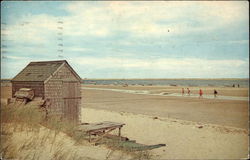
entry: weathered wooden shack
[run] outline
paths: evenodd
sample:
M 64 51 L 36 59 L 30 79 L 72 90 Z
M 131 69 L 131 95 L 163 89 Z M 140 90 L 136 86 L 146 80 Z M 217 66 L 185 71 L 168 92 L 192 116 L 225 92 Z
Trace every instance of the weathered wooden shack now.
M 62 60 L 58 61 L 49 61 L 31 62 L 19 73 L 11 80 L 12 86 L 12 96 L 21 88 L 30 88 L 34 90 L 34 97 L 40 97 L 47 102 L 48 106 L 48 110 L 49 114 L 57 115 L 59 116 L 75 122 L 79 122 L 80 117 L 81 95 L 81 80 L 80 76 L 76 73 L 66 60 Z

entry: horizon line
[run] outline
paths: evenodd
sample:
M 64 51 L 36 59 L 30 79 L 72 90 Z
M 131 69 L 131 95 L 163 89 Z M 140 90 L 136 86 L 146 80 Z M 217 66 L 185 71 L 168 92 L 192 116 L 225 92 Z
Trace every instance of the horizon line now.
M 249 78 L 80 78 L 83 80 L 178 80 L 182 79 L 181 80 L 185 79 L 186 80 L 190 80 L 194 79 L 194 80 L 198 79 L 203 80 L 239 80 L 237 79 L 242 80 L 249 80 Z M 10 80 L 14 78 L 12 78 L 1 78 L 1 80 Z

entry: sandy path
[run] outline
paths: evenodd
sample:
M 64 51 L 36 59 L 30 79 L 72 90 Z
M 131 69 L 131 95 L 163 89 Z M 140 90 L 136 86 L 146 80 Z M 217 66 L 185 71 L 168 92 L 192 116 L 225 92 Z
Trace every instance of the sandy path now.
M 246 130 L 228 127 L 224 127 L 215 125 L 204 125 L 192 122 L 163 118 L 153 119 L 153 116 L 140 115 L 136 115 L 129 113 L 122 113 L 86 108 L 82 108 L 82 120 L 85 122 L 96 122 L 107 121 L 121 122 L 127 124 L 122 129 L 122 135 L 137 141 L 138 143 L 149 144 L 154 144 L 163 143 L 168 146 L 152 150 L 153 158 L 158 160 L 163 159 L 238 159 L 247 157 L 248 149 L 248 135 Z M 198 128 L 199 126 L 203 126 L 202 128 Z
M 196 98 L 174 97 L 166 97 L 158 96 L 133 94 L 116 92 L 110 91 L 92 90 L 82 89 L 83 101 L 83 106 L 89 108 L 103 109 L 113 111 L 121 111 L 155 116 L 168 117 L 198 122 L 206 123 L 210 123 L 236 127 L 243 128 L 248 128 L 248 102 L 246 101 L 221 100 L 215 99 L 200 99 Z

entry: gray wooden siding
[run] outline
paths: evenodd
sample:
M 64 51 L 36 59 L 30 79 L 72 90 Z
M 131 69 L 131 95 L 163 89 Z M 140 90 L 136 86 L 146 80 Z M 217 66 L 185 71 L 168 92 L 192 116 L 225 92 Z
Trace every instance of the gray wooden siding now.
M 59 71 L 58 70 L 46 84 L 45 82 L 45 99 L 49 99 L 51 103 L 50 113 L 60 115 L 63 117 L 73 121 L 78 122 L 79 121 L 81 102 L 81 85 L 77 78 L 74 75 L 68 68 L 68 67 L 64 65 Z

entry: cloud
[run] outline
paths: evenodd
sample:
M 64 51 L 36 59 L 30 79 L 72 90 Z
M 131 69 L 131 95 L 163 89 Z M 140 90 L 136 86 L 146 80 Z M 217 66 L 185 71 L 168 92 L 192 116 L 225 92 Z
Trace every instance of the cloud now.
M 67 50 L 77 52 L 83 52 L 91 50 L 87 48 L 73 47 L 67 47 Z
M 170 77 L 177 78 L 176 75 L 182 77 L 191 77 L 189 78 L 198 77 L 196 78 L 203 77 L 230 77 L 233 75 L 237 77 L 243 74 L 246 78 L 248 75 L 248 62 L 243 60 L 214 60 L 194 59 L 184 58 L 186 59 L 163 58 L 153 59 L 149 60 L 141 59 L 112 58 L 91 58 L 87 57 L 85 58 L 70 58 L 69 61 L 79 67 L 86 67 L 94 72 L 98 70 L 107 70 L 107 72 L 112 72 L 112 69 L 121 70 L 131 72 L 136 71 L 143 72 L 147 71 L 148 73 L 144 75 L 144 78 L 148 78 L 151 77 L 151 74 L 158 77 L 162 77 L 166 76 Z M 124 71 L 125 77 L 129 76 Z
M 63 8 L 68 12 L 68 16 L 60 17 L 45 14 L 35 15 L 25 15 L 18 20 L 15 25 L 9 26 L 8 31 L 9 36 L 16 41 L 19 41 L 23 43 L 48 43 L 48 40 L 58 32 L 58 20 L 63 21 L 63 34 L 66 36 L 89 36 L 104 37 L 116 34 L 120 32 L 125 32 L 135 37 L 157 37 L 166 35 L 171 37 L 171 36 L 202 32 L 210 32 L 216 29 L 231 25 L 236 24 L 242 20 L 248 20 L 248 6 L 246 2 L 193 2 L 180 2 L 176 1 L 172 2 L 127 2 L 121 1 L 117 2 L 106 2 L 73 2 Z M 23 22 L 29 22 L 26 24 Z
M 1 56 L 1 78 L 12 78 L 16 75 L 27 65 L 32 61 L 47 61 L 48 59 L 48 57 L 46 56 L 39 57 L 23 56 L 13 56 L 7 55 L 3 60 Z M 50 60 L 58 60 L 58 58 L 56 57 L 54 58 L 50 58 Z
M 232 78 L 234 77 L 245 78 L 249 76 L 249 66 L 248 59 L 244 60 L 207 60 L 195 58 L 186 58 L 182 59 L 176 58 L 163 58 L 147 59 L 125 58 L 113 58 L 83 57 L 79 57 L 75 58 L 71 57 L 72 58 L 67 58 L 68 61 L 73 67 L 82 77 L 95 78 L 138 78 L 138 76 L 141 78 L 184 78 L 182 77 L 191 78 Z M 2 61 L 1 68 L 1 77 L 6 78 L 12 77 L 15 75 L 31 61 L 47 60 L 46 57 L 40 58 L 33 58 L 13 56 L 8 56 L 6 61 Z
M 4 56 L 4 58 L 16 60 L 27 60 L 27 58 L 25 57 L 11 56 Z
M 56 59 L 58 54 L 58 34 L 60 33 L 63 38 L 64 50 L 62 55 L 69 58 L 83 74 L 86 72 L 78 67 L 87 68 L 91 73 L 96 72 L 95 77 L 99 70 L 110 69 L 110 77 L 116 68 L 121 70 L 115 72 L 127 71 L 123 73 L 127 76 L 128 72 L 132 74 L 142 73 L 144 77 L 150 74 L 160 76 L 174 76 L 190 77 L 194 76 L 201 77 L 217 76 L 221 77 L 240 76 L 248 76 L 248 61 L 242 60 L 228 60 L 233 58 L 244 57 L 246 48 L 241 45 L 246 45 L 250 42 L 238 32 L 243 33 L 248 32 L 248 2 L 220 1 L 193 2 L 165 1 L 150 2 L 144 1 L 133 2 L 125 1 L 97 1 L 89 2 L 85 2 L 77 2 L 63 3 L 65 7 L 58 6 L 67 13 L 62 16 L 54 16 L 51 14 L 23 14 L 15 18 L 15 23 L 9 24 L 5 29 L 1 29 L 2 33 L 11 41 L 8 49 L 7 58 L 3 64 L 8 68 L 4 74 L 8 75 L 10 71 L 15 70 L 15 61 L 19 60 L 27 62 L 33 60 Z M 196 57 L 196 59 L 172 59 L 169 57 Z M 206 57 L 217 59 L 227 59 L 225 60 L 205 60 Z M 231 33 L 228 32 L 228 28 L 233 28 Z M 216 44 L 215 39 L 222 40 Z M 22 59 L 22 57 L 28 57 L 31 59 Z M 209 41 L 211 44 L 204 44 Z M 60 21 L 64 23 L 58 23 Z
M 232 41 L 228 41 L 229 44 L 243 44 L 248 45 L 249 44 L 249 40 L 234 40 Z
M 16 45 L 24 45 L 22 46 L 29 45 L 35 45 L 40 44 L 38 45 L 43 45 L 51 43 L 51 39 L 55 39 L 55 38 L 57 34 L 57 21 L 56 17 L 51 16 L 44 14 L 40 15 L 29 15 L 23 16 L 19 19 L 17 20 L 15 24 L 9 24 L 5 26 L 4 30 L 1 30 L 5 37 L 2 37 L 6 39 L 7 39 Z
M 146 36 L 175 35 L 199 32 L 207 32 L 225 26 L 232 24 L 243 19 L 247 19 L 248 11 L 247 3 L 241 2 L 228 2 L 222 1 L 224 2 L 100 2 L 99 5 L 91 5 L 91 3 L 80 3 L 82 2 L 73 3 L 66 7 L 66 9 L 71 15 L 69 18 L 73 21 L 69 21 L 68 25 L 72 27 L 79 28 L 77 34 L 79 35 L 92 34 L 105 36 L 114 32 L 119 31 L 129 32 L 135 36 Z M 161 21 L 166 22 L 160 24 Z M 67 21 L 66 17 L 65 21 Z

